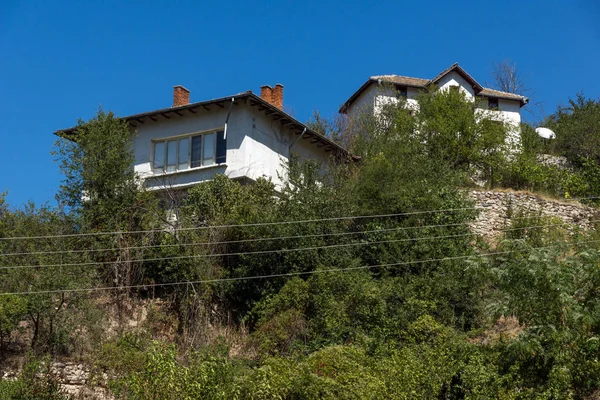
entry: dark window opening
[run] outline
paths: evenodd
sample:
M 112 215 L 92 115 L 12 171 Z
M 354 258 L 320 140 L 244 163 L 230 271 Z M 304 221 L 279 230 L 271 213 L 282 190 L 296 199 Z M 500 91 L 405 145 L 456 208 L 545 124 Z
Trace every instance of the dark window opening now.
M 498 99 L 496 98 L 488 98 L 488 108 L 491 109 L 497 110 L 498 108 Z
M 403 97 L 406 98 L 407 96 L 407 87 L 405 86 L 397 86 L 397 90 L 398 94 L 399 97 Z
M 224 131 L 218 131 L 217 133 L 216 156 L 216 163 L 218 164 L 225 163 L 226 161 L 226 154 L 227 150 L 226 139 Z

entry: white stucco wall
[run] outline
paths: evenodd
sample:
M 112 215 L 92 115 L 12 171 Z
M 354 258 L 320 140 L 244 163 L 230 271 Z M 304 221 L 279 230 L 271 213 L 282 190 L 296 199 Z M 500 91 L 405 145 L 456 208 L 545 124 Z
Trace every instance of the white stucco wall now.
M 505 123 L 508 130 L 507 135 L 507 143 L 516 150 L 515 146 L 520 146 L 521 140 L 520 141 L 521 127 L 520 102 L 514 100 L 498 99 L 498 109 L 494 110 L 488 109 L 487 98 L 483 98 L 480 106 L 476 110 L 476 115 L 480 116 L 484 116 L 490 119 Z
M 233 179 L 244 178 L 255 180 L 261 177 L 272 180 L 276 185 L 282 184 L 278 176 L 283 176 L 283 166 L 288 160 L 290 143 L 298 136 L 281 127 L 281 124 L 256 109 L 245 104 L 233 105 L 228 124 L 226 162 L 222 164 L 201 167 L 166 173 L 156 173 L 152 171 L 151 161 L 154 141 L 178 136 L 215 130 L 223 130 L 228 111 L 227 107 L 223 109 L 214 109 L 210 111 L 197 110 L 197 114 L 193 115 L 185 113 L 183 117 L 172 116 L 169 120 L 158 117 L 159 121 L 140 124 L 132 141 L 135 157 L 135 171 L 150 189 L 173 188 L 184 188 L 211 179 L 216 173 L 222 173 Z M 293 145 L 292 151 L 304 158 L 316 159 L 325 164 L 329 161 L 329 153 L 306 140 L 301 139 Z
M 375 99 L 379 93 L 380 89 L 376 84 L 372 84 L 356 99 L 352 105 L 348 108 L 347 113 L 350 116 L 356 116 L 364 112 L 372 112 L 374 108 L 375 104 Z
M 363 112 L 373 113 L 375 115 L 379 114 L 383 106 L 390 104 L 395 104 L 398 102 L 396 90 L 386 86 L 380 86 L 376 84 L 373 84 L 366 89 L 352 105 L 348 108 L 347 113 L 350 116 L 356 116 Z M 412 87 L 408 87 L 406 103 L 408 108 L 418 111 L 419 107 L 418 102 L 416 99 L 419 93 L 419 89 Z
M 304 136 L 295 142 L 299 135 L 287 128 L 282 128 L 279 122 L 261 113 L 251 113 L 250 117 L 252 129 L 245 137 L 243 141 L 243 146 L 245 157 L 245 163 L 240 171 L 243 175 L 255 180 L 261 177 L 272 180 L 278 187 L 286 177 L 284 165 L 289 161 L 290 153 L 290 145 L 294 142 L 291 152 L 296 154 L 302 159 L 311 159 L 319 161 L 324 167 L 328 164 L 331 153 L 327 152 L 316 144 L 312 144 L 308 136 Z
M 449 87 L 454 86 L 459 86 L 461 92 L 465 93 L 468 100 L 473 101 L 474 99 L 474 89 L 461 75 L 454 71 L 452 71 L 440 79 L 437 83 L 440 90 L 448 90 Z
M 482 101 L 475 111 L 477 115 L 483 116 L 506 123 L 508 128 L 508 132 L 507 143 L 512 146 L 519 145 L 520 141 L 520 125 L 521 121 L 520 108 L 520 101 L 501 99 L 498 100 L 498 110 L 488 110 L 487 98 L 476 99 L 473 87 L 459 74 L 453 71 L 438 81 L 438 87 L 442 90 L 447 90 L 452 86 L 458 86 L 460 91 L 464 92 L 467 99 L 471 101 Z M 394 104 L 398 102 L 395 91 L 389 87 L 371 84 L 348 109 L 347 113 L 350 117 L 359 115 L 360 113 L 367 112 L 376 115 L 380 114 L 383 107 L 388 104 Z M 419 92 L 419 88 L 407 87 L 407 107 L 418 112 L 419 106 L 417 99 Z

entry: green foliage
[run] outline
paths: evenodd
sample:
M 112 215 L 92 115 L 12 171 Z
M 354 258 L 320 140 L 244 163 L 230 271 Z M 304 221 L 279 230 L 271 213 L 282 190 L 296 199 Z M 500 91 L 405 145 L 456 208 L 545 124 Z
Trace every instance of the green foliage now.
M 102 110 L 90 121 L 80 122 L 72 141 L 60 140 L 56 151 L 64 176 L 59 208 L 28 206 L 12 212 L 0 194 L 0 237 L 49 236 L 41 239 L 0 241 L 0 293 L 42 291 L 37 294 L 0 296 L 0 345 L 24 319 L 30 323 L 34 351 L 83 356 L 92 343 L 102 343 L 94 353 L 96 378 L 106 372 L 116 397 L 143 399 L 376 399 L 584 398 L 600 388 L 600 272 L 600 254 L 583 233 L 572 234 L 555 220 L 511 210 L 513 220 L 494 258 L 481 256 L 491 248 L 470 232 L 469 225 L 477 215 L 463 189 L 477 171 L 489 182 L 564 196 L 582 196 L 600 191 L 600 171 L 594 145 L 576 161 L 574 172 L 543 166 L 535 160 L 539 151 L 569 154 L 581 150 L 583 130 L 594 136 L 597 103 L 581 98 L 556 114 L 557 147 L 540 140 L 531 127 L 523 126 L 522 152 L 508 154 L 508 127 L 492 121 L 459 91 L 422 93 L 419 113 L 412 113 L 405 101 L 382 107 L 380 115 L 350 117 L 344 124 L 330 123 L 316 114 L 311 126 L 348 144 L 362 161 L 326 166 L 292 157 L 279 187 L 263 179 L 247 186 L 221 175 L 190 189 L 180 209 L 161 210 L 158 198 L 143 190 L 133 170 L 130 143 L 133 133 L 125 122 Z M 100 331 L 102 316 L 90 295 L 60 291 L 102 285 L 121 286 L 112 299 L 123 317 L 130 296 L 149 296 L 148 291 L 126 291 L 131 284 L 186 283 L 152 290 L 169 308 L 151 308 L 147 322 L 134 333 L 119 332 L 113 339 L 102 342 L 95 332 Z M 39 363 L 30 365 L 16 381 L 0 383 L 0 398 L 59 398 L 56 382 Z M 247 337 L 243 343 L 214 338 L 223 330 Z M 515 321 L 514 332 L 503 332 L 500 321 Z M 100 231 L 118 231 L 117 235 L 76 235 Z M 178 214 L 177 222 L 165 217 L 169 211 Z M 166 190 L 161 199 L 180 195 Z M 188 283 L 233 278 L 217 283 Z
M 578 94 L 575 100 L 569 100 L 569 107 L 559 107 L 557 112 L 546 119 L 544 124 L 556 133 L 556 139 L 549 140 L 540 138 L 530 126 L 525 124 L 521 125 L 522 150 L 497 170 L 498 178 L 496 184 L 501 186 L 540 192 L 559 197 L 594 197 L 600 195 L 600 102 L 585 98 L 582 94 Z M 537 159 L 538 154 L 551 154 L 565 156 L 573 169 L 566 169 L 541 164 Z
M 94 118 L 87 121 L 80 120 L 74 133 L 67 138 L 61 138 L 55 144 L 54 154 L 64 178 L 57 196 L 59 203 L 72 211 L 77 218 L 75 227 L 79 232 L 110 231 L 124 232 L 120 234 L 80 238 L 78 245 L 84 248 L 97 249 L 114 248 L 114 251 L 89 253 L 85 254 L 100 265 L 99 272 L 104 281 L 111 285 L 126 286 L 140 283 L 144 275 L 144 266 L 128 261 L 144 258 L 148 246 L 157 238 L 153 235 L 136 235 L 129 232 L 156 228 L 163 220 L 164 213 L 158 208 L 158 199 L 153 195 L 143 190 L 133 168 L 134 156 L 131 141 L 134 134 L 125 121 L 100 109 Z M 100 263 L 111 262 L 110 267 Z
M 553 139 L 547 139 L 540 136 L 539 135 L 532 126 L 526 123 L 521 123 L 521 151 L 527 155 L 548 154 L 557 154 L 556 145 L 556 141 Z
M 485 115 L 478 116 L 475 111 L 476 102 L 467 100 L 466 95 L 461 91 L 448 90 L 444 92 L 429 93 L 419 97 L 420 110 L 417 115 L 419 135 L 424 143 L 430 155 L 434 159 L 446 161 L 451 168 L 467 169 L 472 166 L 476 166 L 483 170 L 491 166 L 496 166 L 504 160 L 507 149 L 505 144 L 509 129 L 504 124 L 493 121 Z
M 120 340 L 105 349 L 97 355 L 97 366 L 112 373 L 116 373 L 121 377 L 111 382 L 111 387 L 118 398 L 155 399 L 226 399 L 235 398 L 235 386 L 232 380 L 238 367 L 218 352 L 194 352 L 189 356 L 187 365 L 181 364 L 178 360 L 175 346 L 157 342 L 140 342 L 138 338 L 129 336 L 127 340 Z
M 4 338 L 10 334 L 17 326 L 20 321 L 25 318 L 27 309 L 27 302 L 25 298 L 12 295 L 0 296 L 0 354 L 2 354 L 4 350 Z
M 597 267 L 600 255 L 596 250 L 586 249 L 574 255 L 569 247 L 535 250 L 524 246 L 520 250 L 500 259 L 494 269 L 499 287 L 504 296 L 495 306 L 497 314 L 515 315 L 526 328 L 517 340 L 498 346 L 502 356 L 499 368 L 506 373 L 508 380 L 524 388 L 529 395 L 539 394 L 542 398 L 571 397 L 580 397 L 597 389 L 600 377 L 597 357 L 599 328 L 597 292 L 600 287 Z
M 0 398 L 8 400 L 62 400 L 68 398 L 62 394 L 56 377 L 49 371 L 48 364 L 48 359 L 43 363 L 38 360 L 32 359 L 27 362 L 22 371 L 15 380 L 0 380 Z
M 575 99 L 570 99 L 568 107 L 559 107 L 556 113 L 549 117 L 548 123 L 548 127 L 554 130 L 556 134 L 556 143 L 557 151 L 568 158 L 571 162 L 577 166 L 583 165 L 584 160 L 588 159 L 598 164 L 600 163 L 600 101 L 586 98 L 583 93 L 578 93 Z
M 544 165 L 539 162 L 535 154 L 519 153 L 501 168 L 497 170 L 496 177 L 498 186 L 546 194 L 560 198 L 580 198 L 593 197 L 586 202 L 593 203 L 598 201 L 592 198 L 600 195 L 600 165 L 589 159 L 582 160 L 580 166 L 573 170 L 566 169 L 550 165 Z
M 17 323 L 27 318 L 32 325 L 31 347 L 37 351 L 48 351 L 66 354 L 81 349 L 79 345 L 83 333 L 81 329 L 85 325 L 86 335 L 92 336 L 99 321 L 95 306 L 88 301 L 88 296 L 83 293 L 51 293 L 56 290 L 78 288 L 89 286 L 94 281 L 95 273 L 92 269 L 81 266 L 63 266 L 63 264 L 75 263 L 87 260 L 85 254 L 66 251 L 77 246 L 77 239 L 73 237 L 55 239 L 51 237 L 27 240 L 11 240 L 3 243 L 6 256 L 0 259 L 0 291 L 4 293 L 15 293 L 31 291 L 50 291 L 20 297 L 8 296 L 0 296 L 0 314 L 4 314 L 2 334 L 7 335 Z M 7 237 L 47 236 L 75 233 L 74 217 L 60 209 L 53 209 L 46 206 L 38 208 L 29 203 L 21 210 L 7 212 L 3 218 Z
M 103 214 L 112 211 L 118 211 L 114 207 L 130 201 L 126 198 L 137 192 L 134 179 L 134 173 L 131 167 L 133 163 L 133 152 L 128 148 L 131 142 L 130 131 L 128 123 L 116 117 L 111 113 L 100 109 L 95 117 L 87 121 L 80 120 L 73 136 L 59 139 L 55 144 L 55 150 L 53 154 L 57 157 L 61 171 L 65 177 L 58 199 L 70 207 L 83 208 L 92 214 L 90 223 L 104 219 Z
M 533 247 L 541 247 L 563 242 L 567 240 L 568 234 L 566 227 L 560 218 L 545 217 L 541 215 L 541 209 L 537 212 L 529 212 L 518 209 L 516 210 L 509 208 L 508 212 L 511 218 L 509 227 L 505 229 L 504 238 L 510 241 L 521 240 Z
M 501 168 L 496 171 L 496 184 L 499 186 L 512 188 L 518 190 L 527 190 L 533 192 L 550 194 L 559 197 L 564 197 L 568 190 L 567 187 L 573 185 L 568 182 L 572 175 L 569 171 L 563 170 L 553 166 L 547 166 L 538 162 L 536 154 L 532 153 L 521 152 L 517 154 L 507 163 Z

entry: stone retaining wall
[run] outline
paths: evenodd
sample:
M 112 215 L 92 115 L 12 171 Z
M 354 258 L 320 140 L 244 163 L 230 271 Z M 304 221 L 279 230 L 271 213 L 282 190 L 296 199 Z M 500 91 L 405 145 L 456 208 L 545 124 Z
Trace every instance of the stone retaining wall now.
M 107 388 L 100 386 L 96 383 L 90 381 L 90 370 L 84 364 L 73 362 L 52 362 L 50 366 L 51 374 L 56 377 L 64 394 L 73 399 L 88 400 L 114 400 L 114 397 Z M 6 370 L 0 375 L 0 379 L 15 379 L 18 375 L 18 371 L 14 370 Z M 105 375 L 102 380 L 107 381 L 107 377 Z
M 559 218 L 568 226 L 580 228 L 586 230 L 594 228 L 595 224 L 593 221 L 600 219 L 600 210 L 575 202 L 546 199 L 528 193 L 487 191 L 471 191 L 468 196 L 482 209 L 476 221 L 472 224 L 472 228 L 475 233 L 485 236 L 495 236 L 501 234 L 501 230 L 510 227 L 510 214 L 520 211 L 524 212 L 539 213 L 543 216 Z

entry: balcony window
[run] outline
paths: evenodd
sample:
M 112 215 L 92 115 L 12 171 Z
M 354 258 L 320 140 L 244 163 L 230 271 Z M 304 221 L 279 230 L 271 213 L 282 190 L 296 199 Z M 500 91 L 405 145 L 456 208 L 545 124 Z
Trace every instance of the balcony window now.
M 152 161 L 153 171 L 156 173 L 179 171 L 222 163 L 226 162 L 226 142 L 223 131 L 212 132 L 156 141 L 153 142 L 153 157 Z

